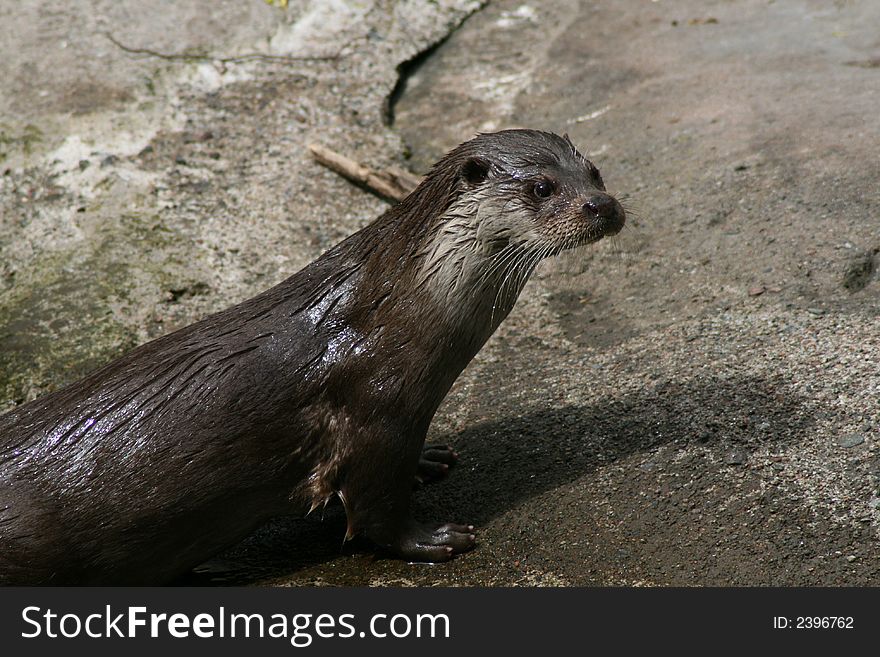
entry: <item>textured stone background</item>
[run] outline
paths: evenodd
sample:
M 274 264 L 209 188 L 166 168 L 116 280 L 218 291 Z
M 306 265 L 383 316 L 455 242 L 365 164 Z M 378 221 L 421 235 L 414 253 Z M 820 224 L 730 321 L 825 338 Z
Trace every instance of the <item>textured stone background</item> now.
M 417 493 L 417 513 L 477 524 L 479 549 L 441 567 L 411 565 L 374 556 L 366 544 L 341 545 L 345 522 L 338 506 L 321 519 L 278 519 L 186 581 L 309 584 L 877 584 L 880 571 L 880 408 L 880 285 L 875 270 L 880 251 L 880 6 L 870 0 L 682 0 L 430 2 L 291 2 L 286 12 L 256 0 L 150 3 L 79 0 L 65 3 L 22 2 L 0 6 L 0 410 L 62 385 L 126 349 L 249 296 L 279 281 L 381 212 L 385 204 L 310 162 L 303 145 L 315 140 L 375 165 L 405 164 L 417 172 L 475 131 L 524 126 L 567 132 L 598 164 L 610 190 L 622 194 L 635 213 L 621 237 L 542 266 L 509 319 L 463 375 L 435 420 L 431 439 L 455 443 L 462 461 L 449 480 Z

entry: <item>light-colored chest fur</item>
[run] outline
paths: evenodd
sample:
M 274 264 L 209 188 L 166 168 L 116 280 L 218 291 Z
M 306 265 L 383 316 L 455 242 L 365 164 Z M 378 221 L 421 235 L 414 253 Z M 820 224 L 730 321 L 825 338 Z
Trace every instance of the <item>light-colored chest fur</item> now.
M 437 302 L 451 324 L 491 332 L 508 312 L 538 261 L 535 245 L 537 239 L 531 210 L 515 198 L 502 199 L 495 190 L 488 189 L 465 194 L 448 209 L 419 255 L 421 261 L 416 278 L 417 286 L 427 291 Z

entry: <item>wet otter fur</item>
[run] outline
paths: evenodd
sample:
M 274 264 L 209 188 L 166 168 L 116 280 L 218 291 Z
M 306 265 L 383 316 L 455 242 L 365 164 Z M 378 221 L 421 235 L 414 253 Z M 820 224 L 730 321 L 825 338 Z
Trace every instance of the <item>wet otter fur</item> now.
M 0 584 L 152 584 L 168 582 L 246 536 L 269 517 L 305 511 L 338 496 L 346 507 L 349 537 L 358 532 L 407 560 L 442 561 L 475 545 L 472 526 L 414 521 L 409 512 L 413 478 L 441 476 L 456 457 L 448 448 L 422 449 L 430 421 L 453 382 L 511 309 L 528 276 L 542 258 L 620 231 L 626 219 L 622 208 L 605 190 L 597 169 L 564 137 L 526 129 L 479 135 L 448 153 L 406 199 L 286 280 L 259 295 L 134 350 L 79 381 L 0 416 Z

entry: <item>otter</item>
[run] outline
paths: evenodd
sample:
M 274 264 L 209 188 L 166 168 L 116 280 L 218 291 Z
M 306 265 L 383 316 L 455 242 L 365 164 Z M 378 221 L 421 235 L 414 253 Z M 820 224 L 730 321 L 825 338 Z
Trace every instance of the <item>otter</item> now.
M 448 446 L 423 447 L 430 422 L 453 382 L 509 312 L 533 269 L 544 258 L 619 232 L 625 223 L 624 209 L 606 190 L 598 170 L 566 137 L 527 129 L 477 135 L 443 157 L 405 199 L 283 282 L 250 299 L 141 346 L 78 381 L 0 416 L 0 583 L 9 585 L 162 584 L 172 580 L 242 539 L 270 517 L 315 509 L 338 495 L 347 515 L 347 539 L 359 533 L 407 561 L 442 562 L 475 546 L 472 525 L 416 521 L 409 512 L 413 481 L 442 477 L 457 457 Z

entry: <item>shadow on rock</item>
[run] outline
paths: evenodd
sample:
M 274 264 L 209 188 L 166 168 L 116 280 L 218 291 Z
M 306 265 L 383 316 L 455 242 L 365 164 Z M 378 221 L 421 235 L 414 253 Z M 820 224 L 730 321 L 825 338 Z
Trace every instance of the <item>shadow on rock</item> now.
M 685 447 L 697 443 L 717 453 L 720 462 L 733 452 L 745 461 L 752 450 L 770 445 L 785 446 L 803 439 L 816 418 L 815 402 L 792 391 L 781 377 L 767 378 L 753 377 L 731 378 L 708 377 L 683 383 L 661 383 L 639 393 L 590 405 L 543 409 L 474 426 L 458 434 L 432 437 L 432 441 L 454 444 L 460 454 L 460 463 L 447 481 L 423 489 L 415 494 L 414 509 L 416 517 L 469 522 L 479 526 L 529 499 L 590 474 L 598 468 L 665 445 Z M 199 568 L 198 573 L 184 579 L 181 584 L 248 583 L 282 577 L 340 556 L 346 521 L 341 507 L 329 508 L 323 523 L 318 519 L 279 518 L 269 523 L 237 547 Z M 358 543 L 344 547 L 344 553 L 372 550 L 366 544 Z

